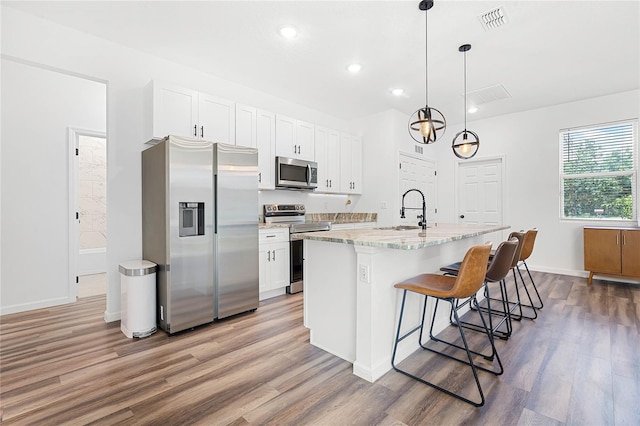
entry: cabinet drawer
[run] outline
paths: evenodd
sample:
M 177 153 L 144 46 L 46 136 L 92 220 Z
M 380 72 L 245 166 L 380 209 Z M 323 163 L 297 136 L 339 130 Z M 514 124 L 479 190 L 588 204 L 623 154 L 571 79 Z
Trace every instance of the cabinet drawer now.
M 277 228 L 275 229 L 263 229 L 259 231 L 259 243 L 261 244 L 265 243 L 280 242 L 289 242 L 289 232 L 288 228 Z

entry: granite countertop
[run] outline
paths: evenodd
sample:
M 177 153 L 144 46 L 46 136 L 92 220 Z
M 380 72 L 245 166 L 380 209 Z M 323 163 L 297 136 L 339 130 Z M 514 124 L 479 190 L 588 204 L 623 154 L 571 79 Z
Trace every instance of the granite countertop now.
M 264 229 L 283 228 L 287 228 L 291 227 L 289 223 L 264 223 L 260 222 L 259 225 L 259 229 Z
M 384 227 L 360 229 L 336 230 L 320 232 L 297 234 L 301 238 L 311 240 L 376 247 L 407 250 L 419 249 L 477 236 L 510 228 L 509 226 L 487 225 L 470 225 L 439 223 L 430 226 L 426 231 L 419 229 L 397 230 L 390 227 Z

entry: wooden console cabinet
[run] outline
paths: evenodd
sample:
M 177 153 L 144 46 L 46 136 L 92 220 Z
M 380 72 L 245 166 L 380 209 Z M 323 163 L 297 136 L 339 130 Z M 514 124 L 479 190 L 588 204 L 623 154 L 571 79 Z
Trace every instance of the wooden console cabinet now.
M 594 275 L 616 276 L 623 278 L 640 279 L 640 228 L 626 228 L 584 227 L 584 269 L 589 271 L 588 284 L 590 285 Z

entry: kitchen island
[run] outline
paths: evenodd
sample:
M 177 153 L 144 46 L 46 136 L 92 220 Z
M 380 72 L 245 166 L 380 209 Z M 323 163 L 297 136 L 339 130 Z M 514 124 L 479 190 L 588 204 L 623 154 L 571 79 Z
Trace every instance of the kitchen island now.
M 304 325 L 310 329 L 310 343 L 352 363 L 354 374 L 367 380 L 373 382 L 391 369 L 391 358 L 402 293 L 392 286 L 398 282 L 421 273 L 436 273 L 441 266 L 461 260 L 469 247 L 489 241 L 496 246 L 504 240 L 502 231 L 510 227 L 495 225 L 462 225 L 441 223 L 433 225 L 425 231 L 416 227 L 386 227 L 342 230 L 299 234 L 305 239 L 304 252 Z M 407 330 L 419 324 L 422 310 L 422 298 L 415 294 L 408 294 L 403 323 Z M 418 348 L 418 337 L 416 333 L 399 343 L 397 360 L 404 359 Z M 435 333 L 448 326 L 448 316 L 444 312 L 436 318 Z M 432 313 L 433 306 L 430 300 L 427 310 Z

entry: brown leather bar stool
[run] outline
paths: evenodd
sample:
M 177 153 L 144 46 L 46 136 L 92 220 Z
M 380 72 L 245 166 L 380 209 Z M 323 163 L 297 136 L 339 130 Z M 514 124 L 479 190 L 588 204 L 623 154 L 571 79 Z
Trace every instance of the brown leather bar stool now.
M 542 309 L 544 305 L 536 285 L 529 270 L 525 260 L 529 258 L 533 251 L 534 246 L 536 237 L 538 232 L 537 228 L 533 228 L 525 233 L 525 237 L 519 260 L 519 262 L 516 266 L 520 275 L 522 280 L 522 274 L 520 273 L 519 264 L 523 264 L 525 267 L 533 288 L 536 294 L 538 301 L 538 306 L 534 305 L 532 300 L 532 307 L 536 309 Z
M 492 370 L 473 363 L 472 352 L 469 348 L 463 327 L 458 326 L 463 346 L 458 345 L 438 339 L 433 336 L 433 323 L 437 313 L 439 301 L 444 301 L 450 303 L 457 326 L 460 322 L 455 305 L 456 300 L 469 298 L 477 305 L 475 294 L 483 286 L 491 247 L 490 242 L 486 244 L 472 247 L 468 250 L 462 262 L 457 277 L 437 274 L 421 274 L 394 285 L 394 287 L 403 290 L 402 303 L 392 358 L 392 367 L 397 371 L 420 382 L 477 407 L 484 405 L 485 399 L 477 373 L 478 369 L 498 375 L 503 373 L 502 364 L 495 348 L 493 337 L 484 319 L 482 312 L 480 314 L 486 335 L 489 341 L 498 364 L 497 370 Z M 470 366 L 472 371 L 480 398 L 479 403 L 452 391 L 399 368 L 396 364 L 395 360 L 398 343 L 418 330 L 420 331 L 419 340 L 420 346 L 424 349 Z M 436 299 L 430 330 L 430 339 L 447 344 L 453 347 L 465 350 L 467 357 L 466 361 L 428 347 L 422 342 L 425 322 L 427 302 L 429 297 Z M 425 296 L 421 324 L 401 335 L 402 320 L 408 290 Z
M 490 261 L 485 277 L 485 286 L 484 295 L 487 302 L 487 308 L 489 328 L 494 335 L 501 338 L 506 339 L 510 337 L 512 330 L 510 311 L 505 279 L 512 267 L 517 249 L 518 249 L 519 241 L 515 236 L 501 243 L 495 251 Z M 499 283 L 501 298 L 499 299 L 490 297 L 489 283 Z M 477 331 L 484 332 L 483 326 L 471 322 L 461 321 L 460 324 L 465 328 Z M 497 300 L 502 302 L 502 310 L 495 310 L 491 308 L 491 300 Z M 457 275 L 459 268 L 458 263 L 458 269 L 453 269 L 448 267 L 440 268 L 450 274 Z M 456 305 L 458 309 L 471 301 L 468 300 Z M 492 319 L 493 316 L 497 316 L 501 319 L 494 325 Z M 499 330 L 504 323 L 506 331 Z M 453 318 L 449 319 L 453 324 Z

